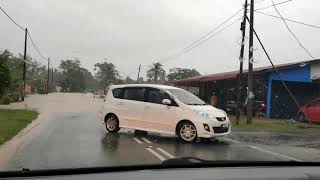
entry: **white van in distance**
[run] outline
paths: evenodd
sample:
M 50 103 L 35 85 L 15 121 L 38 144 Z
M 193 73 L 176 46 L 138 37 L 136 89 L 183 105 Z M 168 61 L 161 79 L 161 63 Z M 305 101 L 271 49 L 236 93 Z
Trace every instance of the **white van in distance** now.
M 122 128 L 130 128 L 130 129 L 169 134 L 177 135 L 181 140 L 189 142 L 194 141 L 198 138 L 211 138 L 230 134 L 231 128 L 230 122 L 226 112 L 207 104 L 199 98 L 188 91 L 178 88 L 169 86 L 149 84 L 130 84 L 128 85 L 114 85 L 110 86 L 106 96 L 103 111 L 104 122 L 107 130 L 112 133 L 118 132 Z

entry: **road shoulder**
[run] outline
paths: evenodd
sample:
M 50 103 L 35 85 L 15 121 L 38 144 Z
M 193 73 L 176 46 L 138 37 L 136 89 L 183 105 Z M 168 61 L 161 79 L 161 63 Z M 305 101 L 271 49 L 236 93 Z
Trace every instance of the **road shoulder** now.
M 28 143 L 32 137 L 31 129 L 32 130 L 36 128 L 44 118 L 45 117 L 43 114 L 39 114 L 37 118 L 30 123 L 12 138 L 1 145 L 0 146 L 0 169 L 3 169 L 4 167 L 11 158 L 22 145 Z

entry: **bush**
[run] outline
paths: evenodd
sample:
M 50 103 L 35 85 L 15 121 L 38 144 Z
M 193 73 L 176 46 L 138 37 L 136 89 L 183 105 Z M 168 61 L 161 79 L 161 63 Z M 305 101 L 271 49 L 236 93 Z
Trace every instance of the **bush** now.
M 6 105 L 10 104 L 11 101 L 10 97 L 6 95 L 7 96 L 3 96 L 0 101 L 1 104 L 5 104 Z

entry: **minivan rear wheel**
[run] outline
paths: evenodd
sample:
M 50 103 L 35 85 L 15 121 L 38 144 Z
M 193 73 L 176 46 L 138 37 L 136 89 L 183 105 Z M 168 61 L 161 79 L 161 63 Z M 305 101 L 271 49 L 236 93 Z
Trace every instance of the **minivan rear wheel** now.
M 196 128 L 192 123 L 188 122 L 184 122 L 180 124 L 179 124 L 177 133 L 179 138 L 183 141 L 186 142 L 195 142 L 193 141 L 197 140 L 197 132 Z
M 119 125 L 119 121 L 117 117 L 115 115 L 111 114 L 111 115 L 106 116 L 105 122 L 105 126 L 107 130 L 111 133 L 115 133 L 119 131 L 120 129 Z

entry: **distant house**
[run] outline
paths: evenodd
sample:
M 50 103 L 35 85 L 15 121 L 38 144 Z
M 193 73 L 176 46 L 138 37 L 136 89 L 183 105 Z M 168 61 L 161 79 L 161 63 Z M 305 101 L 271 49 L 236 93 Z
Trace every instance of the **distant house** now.
M 282 114 L 286 114 L 292 117 L 295 117 L 298 109 L 297 105 L 290 96 L 283 85 L 282 80 L 285 82 L 287 87 L 288 87 L 300 106 L 305 104 L 316 98 L 320 98 L 320 60 L 311 60 L 285 64 L 275 65 L 279 73 L 278 75 L 271 66 L 254 68 L 253 74 L 254 78 L 254 85 L 253 92 L 255 100 L 260 100 L 266 102 L 266 117 L 273 117 L 281 112 Z M 239 71 L 232 71 L 230 72 L 225 72 L 188 78 L 171 82 L 176 86 L 180 87 L 193 92 L 205 101 L 209 102 L 211 96 L 214 91 L 218 96 L 218 100 L 217 107 L 224 109 L 228 101 L 236 101 L 236 87 L 237 87 Z M 247 95 L 247 80 L 248 70 L 245 68 L 242 78 L 242 89 L 241 94 L 243 94 L 241 101 L 245 102 Z

